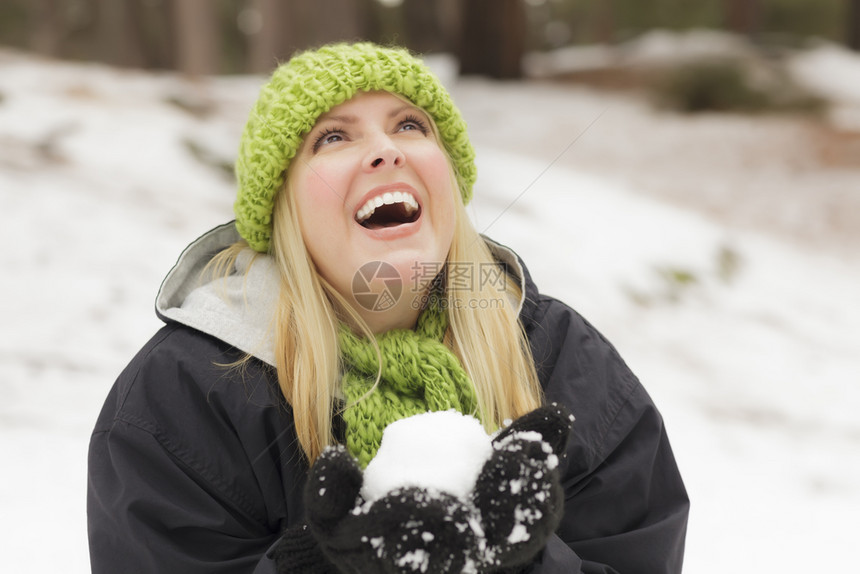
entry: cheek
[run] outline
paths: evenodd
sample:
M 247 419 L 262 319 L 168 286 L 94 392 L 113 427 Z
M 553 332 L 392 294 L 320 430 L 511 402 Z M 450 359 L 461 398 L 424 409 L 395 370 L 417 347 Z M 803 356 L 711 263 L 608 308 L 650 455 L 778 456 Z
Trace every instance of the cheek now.
M 453 222 L 455 209 L 454 202 L 454 194 L 457 193 L 455 180 L 453 176 L 447 158 L 443 152 L 437 148 L 436 153 L 428 154 L 422 161 L 421 169 L 424 181 L 431 195 L 436 220 L 433 225 L 444 227 L 450 225 L 453 229 Z
M 428 183 L 432 181 L 434 191 L 444 191 L 453 192 L 452 185 L 451 169 L 444 152 L 434 146 L 434 151 L 425 155 L 422 159 L 422 170 Z
M 337 255 L 337 244 L 343 240 L 343 233 L 338 230 L 337 224 L 343 209 L 343 201 L 333 189 L 334 183 L 330 180 L 331 174 L 323 174 L 316 170 L 303 169 L 292 175 L 291 188 L 295 194 L 295 203 L 300 229 L 306 248 L 323 275 L 330 280 L 325 264 Z
M 338 173 L 332 170 L 320 169 L 303 169 L 292 179 L 291 188 L 296 192 L 296 202 L 299 218 L 304 229 L 306 223 L 310 227 L 312 222 L 323 220 L 331 221 L 333 213 L 343 209 L 343 200 L 338 191 Z

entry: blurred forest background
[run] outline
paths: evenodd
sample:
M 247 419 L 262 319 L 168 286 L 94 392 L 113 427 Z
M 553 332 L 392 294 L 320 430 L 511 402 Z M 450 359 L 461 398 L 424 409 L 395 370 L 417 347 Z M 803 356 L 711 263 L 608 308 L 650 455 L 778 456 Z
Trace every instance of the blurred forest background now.
M 572 45 L 619 43 L 656 28 L 679 30 L 695 28 L 723 29 L 743 35 L 767 51 L 796 46 L 813 36 L 860 50 L 860 0 L 312 0 L 0 0 L 0 44 L 55 57 L 100 62 L 126 67 L 177 70 L 190 75 L 256 73 L 267 72 L 298 49 L 336 40 L 364 39 L 403 45 L 422 53 L 445 52 L 457 55 L 461 74 L 478 74 L 499 78 L 521 77 L 524 53 L 548 51 Z
M 696 574 L 841 571 L 854 562 L 860 493 L 860 306 L 856 305 L 860 267 L 860 0 L 0 0 L 0 201 L 8 247 L 0 255 L 0 317 L 0 460 L 10 461 L 0 479 L 1 571 L 28 574 L 57 563 L 69 574 L 89 572 L 85 523 L 86 452 L 93 425 L 115 376 L 161 324 L 151 309 L 156 288 L 189 240 L 229 218 L 236 189 L 232 169 L 244 124 L 265 75 L 298 49 L 341 39 L 401 44 L 423 54 L 448 87 L 468 124 L 480 175 L 469 211 L 478 229 L 519 252 L 540 288 L 573 306 L 612 341 L 661 407 L 693 503 L 685 567 Z M 62 535 L 45 544 L 44 528 L 26 526 L 47 516 Z

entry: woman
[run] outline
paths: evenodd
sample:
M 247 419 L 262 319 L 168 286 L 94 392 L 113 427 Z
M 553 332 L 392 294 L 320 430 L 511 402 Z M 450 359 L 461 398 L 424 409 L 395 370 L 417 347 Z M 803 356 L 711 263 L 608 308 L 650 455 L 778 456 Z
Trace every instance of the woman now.
M 438 79 L 408 52 L 365 44 L 341 44 L 299 54 L 280 67 L 262 90 L 243 133 L 236 171 L 239 183 L 235 221 L 214 229 L 189 246 L 165 280 L 157 299 L 157 312 L 167 324 L 140 352 L 116 381 L 94 431 L 90 447 L 88 515 L 93 572 L 271 572 L 428 571 L 535 572 L 680 572 L 689 504 L 658 411 L 611 345 L 571 308 L 538 292 L 521 261 L 508 249 L 478 235 L 465 214 L 476 172 L 464 122 Z M 416 520 L 427 526 L 439 504 L 424 505 L 426 491 L 399 503 L 410 519 L 385 511 L 362 523 L 354 494 L 388 424 L 418 413 L 453 409 L 477 417 L 490 434 L 517 418 L 508 430 L 537 430 L 561 456 L 558 468 L 548 464 L 549 450 L 522 448 L 520 472 L 548 495 L 539 502 L 510 496 L 519 506 L 503 512 L 505 496 L 476 496 L 464 511 L 476 516 L 463 536 L 446 539 L 444 511 L 407 554 L 388 553 L 391 540 Z M 553 403 L 577 417 L 571 432 L 537 428 L 538 406 Z M 512 512 L 539 518 L 490 542 L 492 514 L 510 522 Z M 511 466 L 486 464 L 477 483 L 495 487 Z M 439 567 L 440 547 L 457 559 Z M 377 538 L 361 531 L 389 527 Z

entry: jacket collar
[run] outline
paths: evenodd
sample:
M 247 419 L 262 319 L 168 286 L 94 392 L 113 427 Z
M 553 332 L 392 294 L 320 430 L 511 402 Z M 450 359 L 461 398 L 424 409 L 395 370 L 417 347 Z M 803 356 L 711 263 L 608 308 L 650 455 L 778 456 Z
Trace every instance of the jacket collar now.
M 249 248 L 241 252 L 230 274 L 225 279 L 218 278 L 207 266 L 216 254 L 241 239 L 231 222 L 214 228 L 190 244 L 183 252 L 163 282 L 156 299 L 156 312 L 163 321 L 180 323 L 215 337 L 244 352 L 250 354 L 271 365 L 275 366 L 273 329 L 278 290 L 278 271 L 271 256 L 257 253 Z
M 510 248 L 482 235 L 484 240 L 496 261 L 503 265 L 506 273 L 518 280 L 521 294 L 516 307 L 520 320 L 527 329 L 535 320 L 535 314 L 537 310 L 538 289 L 522 259 Z
M 274 320 L 279 291 L 278 270 L 271 255 L 257 253 L 249 248 L 241 252 L 230 275 L 223 279 L 217 278 L 207 266 L 216 254 L 241 239 L 232 221 L 212 229 L 190 244 L 183 252 L 162 283 L 155 304 L 157 315 L 166 322 L 180 323 L 215 337 L 238 349 L 274 366 Z M 521 260 L 511 249 L 484 237 L 491 252 L 498 262 L 502 264 L 506 273 L 519 281 L 522 294 L 517 302 L 517 310 L 526 327 L 532 322 L 537 290 Z

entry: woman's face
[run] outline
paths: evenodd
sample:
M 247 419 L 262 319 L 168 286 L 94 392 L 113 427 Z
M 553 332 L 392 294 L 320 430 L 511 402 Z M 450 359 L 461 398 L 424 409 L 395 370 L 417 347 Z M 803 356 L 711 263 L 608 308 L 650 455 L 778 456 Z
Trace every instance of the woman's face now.
M 433 274 L 426 274 L 429 269 L 441 269 L 451 245 L 455 226 L 454 183 L 448 161 L 431 130 L 429 117 L 420 109 L 386 92 L 372 92 L 359 94 L 320 117 L 291 163 L 289 176 L 304 242 L 319 272 L 342 296 L 351 301 L 376 332 L 395 327 L 411 327 L 417 315 L 415 299 L 422 294 Z M 387 263 L 397 271 L 402 282 L 398 301 L 391 305 L 382 300 L 376 305 L 355 296 L 354 280 L 359 270 L 363 279 L 375 281 L 374 271 L 382 272 L 391 268 L 375 262 Z M 383 282 L 375 284 L 378 290 L 392 284 Z M 357 290 L 364 291 L 364 284 L 359 280 Z

